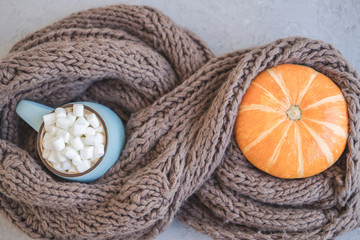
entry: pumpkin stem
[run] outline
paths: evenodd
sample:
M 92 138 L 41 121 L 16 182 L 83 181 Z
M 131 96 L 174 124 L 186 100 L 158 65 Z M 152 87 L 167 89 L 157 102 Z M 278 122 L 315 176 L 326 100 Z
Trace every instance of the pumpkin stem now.
M 287 117 L 291 120 L 296 121 L 300 120 L 302 116 L 302 112 L 299 106 L 297 105 L 291 105 L 289 109 L 286 111 Z

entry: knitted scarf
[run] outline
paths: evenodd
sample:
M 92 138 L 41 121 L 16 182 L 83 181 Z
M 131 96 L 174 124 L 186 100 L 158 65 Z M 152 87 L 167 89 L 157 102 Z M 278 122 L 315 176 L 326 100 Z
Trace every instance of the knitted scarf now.
M 360 107 L 359 101 L 360 87 L 359 76 L 338 51 L 328 44 L 304 38 L 281 39 L 264 46 L 234 52 L 216 58 L 201 40 L 156 10 L 148 7 L 121 5 L 94 9 L 77 13 L 30 35 L 15 45 L 7 57 L 0 61 L 0 208 L 11 221 L 33 238 L 58 239 L 151 239 L 163 231 L 174 217 L 216 239 L 331 239 L 358 226 L 360 198 L 358 194 L 360 183 L 359 173 Z M 258 170 L 247 161 L 234 140 L 233 127 L 241 100 L 252 79 L 263 70 L 283 63 L 293 63 L 309 66 L 331 78 L 341 89 L 348 104 L 349 132 L 347 148 L 337 163 L 325 172 L 309 178 L 290 180 L 276 178 Z M 119 160 L 103 177 L 91 183 L 78 183 L 65 181 L 50 173 L 42 164 L 36 151 L 36 133 L 15 114 L 16 105 L 22 99 L 29 99 L 54 107 L 73 101 L 92 101 L 107 105 L 125 121 L 127 141 Z

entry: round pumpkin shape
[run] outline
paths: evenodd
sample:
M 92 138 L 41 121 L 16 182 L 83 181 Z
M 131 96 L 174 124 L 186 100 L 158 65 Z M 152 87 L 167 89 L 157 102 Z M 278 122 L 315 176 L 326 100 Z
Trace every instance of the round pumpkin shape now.
M 329 168 L 341 155 L 345 148 L 348 134 L 348 125 L 347 106 L 344 98 L 339 88 L 326 76 L 309 67 L 291 64 L 283 64 L 262 72 L 253 80 L 242 99 L 234 128 L 236 140 L 241 150 L 248 160 L 256 167 L 274 176 L 288 179 L 309 177 L 317 174 Z

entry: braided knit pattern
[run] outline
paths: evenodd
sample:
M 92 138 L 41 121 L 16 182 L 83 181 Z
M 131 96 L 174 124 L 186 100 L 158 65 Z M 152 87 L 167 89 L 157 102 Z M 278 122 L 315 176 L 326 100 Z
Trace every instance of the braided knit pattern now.
M 154 237 L 164 230 L 175 216 L 183 222 L 217 239 L 331 239 L 358 226 L 360 213 L 359 182 L 360 137 L 359 102 L 360 86 L 359 77 L 338 51 L 328 44 L 304 38 L 292 38 L 282 39 L 261 47 L 239 51 L 215 58 L 205 45 L 190 32 L 176 25 L 167 17 L 152 8 L 121 5 L 89 10 L 72 15 L 27 37 L 15 45 L 9 55 L 0 62 L 0 208 L 12 222 L 33 238 L 56 239 L 145 239 Z M 349 124 L 348 145 L 340 160 L 328 170 L 313 177 L 297 180 L 278 179 L 256 169 L 246 160 L 234 140 L 233 127 L 241 100 L 252 79 L 263 70 L 284 63 L 307 65 L 331 78 L 341 89 L 348 104 Z M 41 163 L 35 149 L 36 133 L 16 115 L 15 108 L 20 99 L 29 99 L 55 107 L 68 102 L 80 100 L 99 102 L 111 108 L 125 121 L 127 138 L 126 145 L 117 163 L 100 179 L 89 184 L 64 181 L 49 173 Z

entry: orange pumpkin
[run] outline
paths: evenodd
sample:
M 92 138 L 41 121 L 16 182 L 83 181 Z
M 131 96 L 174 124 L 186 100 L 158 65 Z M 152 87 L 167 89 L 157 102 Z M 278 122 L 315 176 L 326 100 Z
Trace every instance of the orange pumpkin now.
M 302 178 L 315 175 L 329 168 L 340 156 L 344 150 L 346 144 L 348 131 L 348 119 L 346 102 L 340 90 L 329 78 L 309 67 L 291 64 L 283 64 L 262 72 L 254 79 L 244 95 L 241 103 L 235 125 L 235 134 L 236 140 L 242 152 L 251 163 L 258 168 L 274 176 L 282 178 Z

